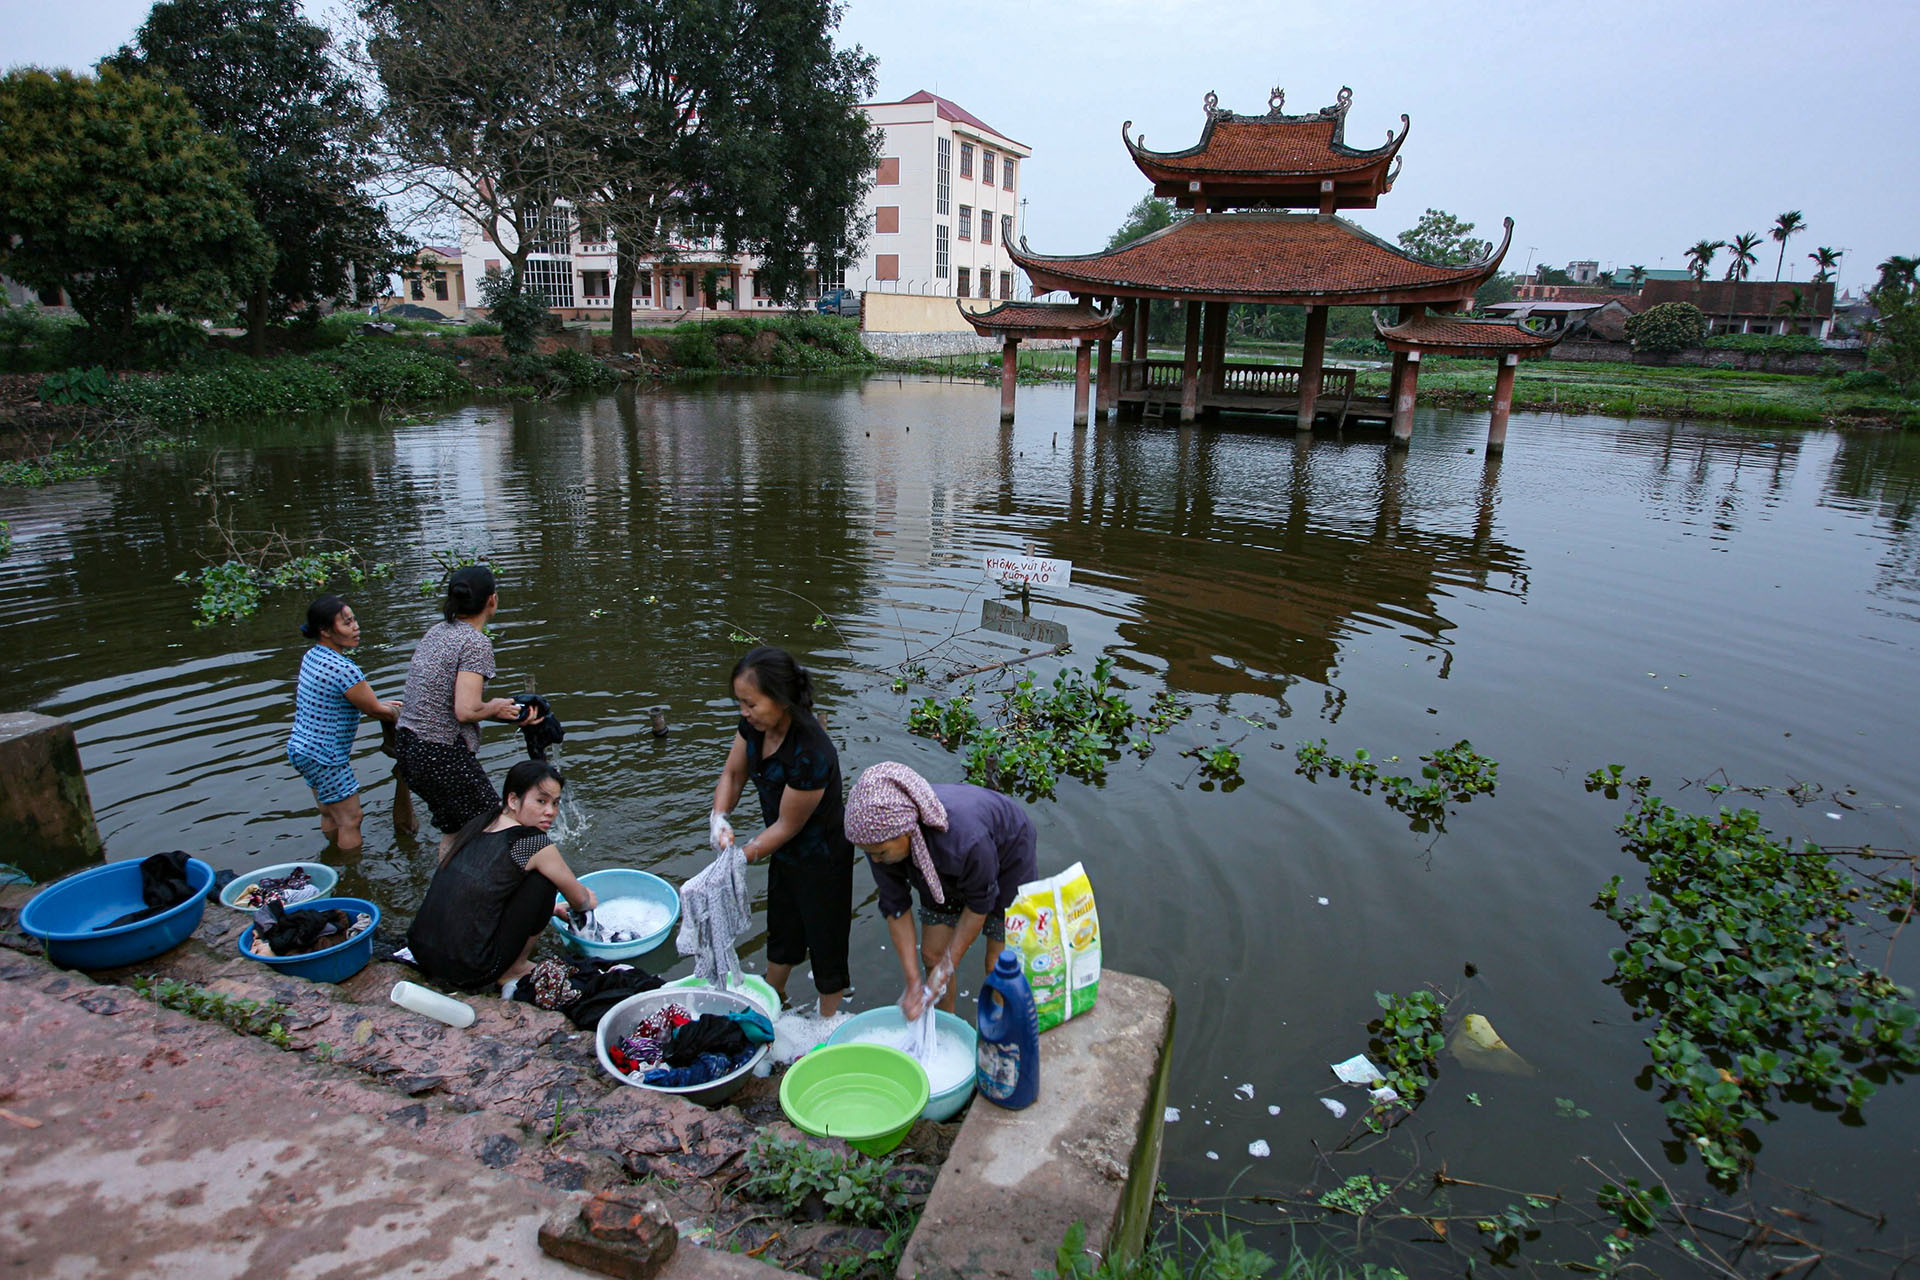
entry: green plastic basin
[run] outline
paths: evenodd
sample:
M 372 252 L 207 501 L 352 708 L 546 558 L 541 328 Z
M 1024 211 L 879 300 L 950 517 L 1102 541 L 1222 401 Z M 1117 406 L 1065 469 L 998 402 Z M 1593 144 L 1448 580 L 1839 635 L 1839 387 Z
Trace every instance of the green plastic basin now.
M 789 1068 L 780 1086 L 782 1112 L 800 1129 L 814 1136 L 839 1138 L 866 1155 L 885 1155 L 902 1141 L 929 1100 L 929 1082 L 924 1069 L 910 1055 L 885 1045 L 861 1044 L 823 1046 L 807 1054 Z

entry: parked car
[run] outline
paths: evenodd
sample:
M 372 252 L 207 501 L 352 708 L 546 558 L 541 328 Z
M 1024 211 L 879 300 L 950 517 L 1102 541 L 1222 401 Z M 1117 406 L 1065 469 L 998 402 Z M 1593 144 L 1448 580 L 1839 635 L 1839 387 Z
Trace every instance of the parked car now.
M 821 296 L 815 303 L 815 311 L 820 314 L 835 314 L 845 316 L 859 316 L 861 312 L 861 300 L 858 292 L 843 287 L 831 290 Z

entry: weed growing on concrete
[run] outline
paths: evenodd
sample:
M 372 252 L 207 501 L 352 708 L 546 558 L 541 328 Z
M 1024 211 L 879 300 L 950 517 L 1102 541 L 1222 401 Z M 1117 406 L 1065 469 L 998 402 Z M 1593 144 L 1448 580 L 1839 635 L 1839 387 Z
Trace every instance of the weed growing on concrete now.
M 290 1048 L 290 1038 L 283 1021 L 288 1010 L 275 1002 L 232 997 L 173 979 L 148 977 L 133 978 L 129 985 L 136 995 L 201 1020 L 219 1023 L 242 1033 L 259 1037 L 282 1049 Z
M 815 1199 L 827 1218 L 860 1226 L 885 1227 L 907 1203 L 891 1159 L 875 1161 L 857 1155 L 843 1156 L 797 1141 L 762 1136 L 747 1152 L 748 1177 L 739 1187 L 740 1194 L 749 1198 L 776 1202 L 791 1216 Z

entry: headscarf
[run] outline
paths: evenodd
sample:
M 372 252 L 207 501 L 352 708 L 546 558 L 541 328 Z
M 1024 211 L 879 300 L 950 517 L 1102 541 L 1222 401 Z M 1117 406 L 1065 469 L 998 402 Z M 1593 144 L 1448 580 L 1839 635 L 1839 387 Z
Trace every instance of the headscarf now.
M 911 859 L 935 905 L 945 906 L 944 891 L 923 834 L 923 826 L 940 832 L 948 829 L 948 814 L 929 783 L 913 769 L 896 762 L 881 762 L 863 771 L 854 783 L 845 805 L 845 831 L 851 843 L 868 846 L 884 843 L 904 834 L 908 835 Z

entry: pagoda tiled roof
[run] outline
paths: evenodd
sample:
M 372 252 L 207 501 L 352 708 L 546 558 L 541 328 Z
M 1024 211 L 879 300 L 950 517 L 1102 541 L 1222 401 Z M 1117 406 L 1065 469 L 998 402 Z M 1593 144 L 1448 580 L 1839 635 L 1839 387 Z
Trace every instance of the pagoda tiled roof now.
M 1098 310 L 1086 302 L 1055 303 L 1028 301 L 1009 301 L 989 310 L 974 312 L 961 308 L 963 317 L 983 336 L 1018 333 L 1023 336 L 1098 336 L 1117 328 L 1118 313 Z
M 1463 301 L 1498 268 L 1511 240 L 1511 219 L 1501 245 L 1484 260 L 1461 267 L 1426 262 L 1336 216 L 1269 212 L 1197 214 L 1116 249 L 1077 257 L 1031 254 L 1024 239 L 1009 255 L 1028 274 L 1036 291 L 1065 290 L 1081 296 L 1148 296 L 1285 304 L 1359 305 Z
M 1452 315 L 1423 314 L 1388 325 L 1377 313 L 1373 318 L 1375 332 L 1392 350 L 1415 349 L 1436 354 L 1502 354 L 1510 352 L 1522 355 L 1542 353 L 1556 344 L 1564 333 L 1535 330 L 1516 320 L 1491 320 Z
M 1313 207 L 1320 203 L 1320 181 L 1333 180 L 1337 207 L 1374 207 L 1378 196 L 1390 188 L 1398 168 L 1390 165 L 1405 140 L 1411 122 L 1402 114 L 1399 134 L 1388 129 L 1385 144 L 1373 149 L 1355 148 L 1345 141 L 1345 123 L 1352 91 L 1343 87 L 1335 104 L 1306 115 L 1283 114 L 1284 93 L 1274 89 L 1269 112 L 1263 115 L 1238 114 L 1218 108 L 1216 94 L 1206 95 L 1206 124 L 1198 143 L 1179 151 L 1153 151 L 1129 134 L 1131 121 L 1123 123 L 1122 136 L 1138 168 L 1156 184 L 1156 193 L 1192 204 L 1191 182 L 1198 181 L 1209 200 Z

